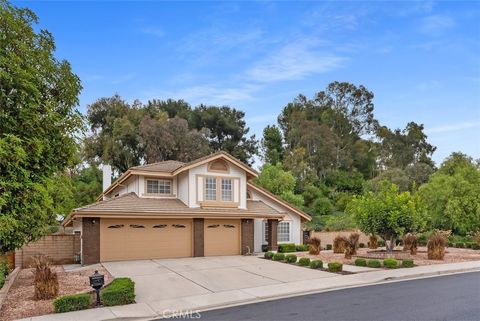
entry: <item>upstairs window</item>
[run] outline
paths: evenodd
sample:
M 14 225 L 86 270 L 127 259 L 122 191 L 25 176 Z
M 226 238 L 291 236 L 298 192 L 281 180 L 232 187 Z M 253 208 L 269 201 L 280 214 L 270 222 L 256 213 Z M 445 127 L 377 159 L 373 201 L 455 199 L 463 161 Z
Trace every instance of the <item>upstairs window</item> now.
M 221 181 L 221 197 L 222 201 L 229 202 L 233 201 L 232 194 L 232 180 L 229 178 L 222 178 Z
M 170 180 L 162 179 L 147 179 L 146 182 L 146 192 L 147 194 L 160 195 L 168 195 L 172 194 L 171 187 L 171 182 Z
M 217 197 L 216 198 L 217 190 L 216 178 L 212 177 L 206 177 L 205 184 L 205 200 L 210 201 L 216 201 Z

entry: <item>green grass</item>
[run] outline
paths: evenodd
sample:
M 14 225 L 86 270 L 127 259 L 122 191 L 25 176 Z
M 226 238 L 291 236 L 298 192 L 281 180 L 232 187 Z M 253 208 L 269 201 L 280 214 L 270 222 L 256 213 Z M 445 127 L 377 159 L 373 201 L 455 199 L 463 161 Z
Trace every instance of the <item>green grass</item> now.
M 53 301 L 54 311 L 57 313 L 61 313 L 73 311 L 83 310 L 89 308 L 91 303 L 91 295 L 87 293 L 83 293 L 81 294 L 65 295 L 57 298 Z
M 109 306 L 121 305 L 130 304 L 135 302 L 135 298 L 134 283 L 130 278 L 116 278 L 104 289 L 101 292 L 101 297 L 103 301 L 104 305 Z

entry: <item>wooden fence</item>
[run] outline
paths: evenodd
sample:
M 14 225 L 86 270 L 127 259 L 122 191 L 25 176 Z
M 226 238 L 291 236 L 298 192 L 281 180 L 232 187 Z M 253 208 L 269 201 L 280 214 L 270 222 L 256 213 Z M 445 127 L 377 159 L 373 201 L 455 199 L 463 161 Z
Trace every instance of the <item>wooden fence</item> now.
M 69 264 L 74 263 L 75 258 L 80 252 L 80 233 L 73 234 L 54 234 L 43 237 L 37 241 L 28 244 L 16 251 L 15 260 L 16 266 L 23 268 L 28 267 L 30 259 L 36 255 L 45 255 L 52 259 L 54 264 Z

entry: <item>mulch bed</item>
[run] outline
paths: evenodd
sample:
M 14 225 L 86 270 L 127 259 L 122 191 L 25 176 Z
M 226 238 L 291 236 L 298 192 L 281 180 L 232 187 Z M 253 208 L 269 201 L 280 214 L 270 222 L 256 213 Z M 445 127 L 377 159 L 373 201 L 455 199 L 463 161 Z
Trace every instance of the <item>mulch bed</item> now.
M 0 312 L 0 321 L 7 321 L 53 313 L 53 300 L 33 300 L 34 288 L 34 269 L 22 269 L 11 288 Z M 57 272 L 59 284 L 59 296 L 69 294 L 85 292 L 90 292 L 92 289 L 89 284 L 89 277 L 98 269 L 99 273 L 104 274 L 106 284 L 110 282 L 114 278 L 103 268 L 87 268 L 75 271 L 65 272 L 62 266 L 55 266 L 55 271 Z

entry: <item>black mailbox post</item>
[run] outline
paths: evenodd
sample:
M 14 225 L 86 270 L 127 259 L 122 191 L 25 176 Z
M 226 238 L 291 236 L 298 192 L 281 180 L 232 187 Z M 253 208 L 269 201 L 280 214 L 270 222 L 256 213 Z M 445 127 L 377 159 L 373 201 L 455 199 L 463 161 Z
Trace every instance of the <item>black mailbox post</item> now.
M 104 275 L 99 274 L 98 271 L 94 271 L 96 272 L 91 276 L 89 278 L 91 287 L 95 289 L 96 293 L 96 306 L 99 306 L 100 304 L 100 294 L 99 292 L 102 287 L 104 284 Z

